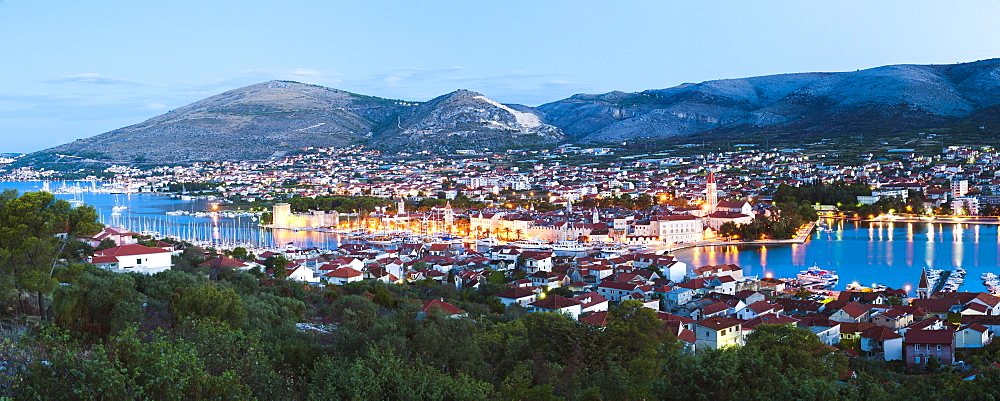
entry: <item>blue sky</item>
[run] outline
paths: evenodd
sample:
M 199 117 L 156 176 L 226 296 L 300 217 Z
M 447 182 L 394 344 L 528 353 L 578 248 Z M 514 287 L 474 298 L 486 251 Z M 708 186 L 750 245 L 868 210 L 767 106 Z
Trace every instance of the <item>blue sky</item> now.
M 140 1 L 0 0 L 0 152 L 30 152 L 130 125 L 213 94 L 270 79 L 291 79 L 375 96 L 422 101 L 458 89 L 476 90 L 501 102 L 537 105 L 576 94 L 665 88 L 688 82 L 791 72 L 855 70 L 889 64 L 944 64 L 1000 57 L 1000 1 L 668 1 L 325 1 Z

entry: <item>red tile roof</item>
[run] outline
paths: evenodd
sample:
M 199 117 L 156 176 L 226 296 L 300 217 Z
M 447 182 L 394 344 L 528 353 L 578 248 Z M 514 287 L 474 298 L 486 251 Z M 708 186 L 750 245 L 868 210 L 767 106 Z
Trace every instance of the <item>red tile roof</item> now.
M 876 326 L 867 329 L 861 333 L 862 337 L 870 338 L 875 340 L 882 341 L 892 339 L 901 338 L 903 337 L 887 327 L 883 326 Z
M 224 267 L 236 268 L 248 266 L 245 262 L 241 261 L 226 256 L 222 256 L 217 258 L 204 262 L 198 265 L 200 267 L 213 267 L 217 268 Z
M 338 269 L 327 273 L 322 276 L 328 277 L 343 278 L 349 278 L 354 277 L 363 276 L 363 273 L 359 271 L 349 267 L 342 267 Z
M 530 304 L 532 306 L 539 308 L 551 310 L 556 310 L 582 304 L 578 301 L 573 299 L 566 298 L 562 296 L 553 294 L 554 295 L 549 295 Z
M 137 244 L 129 244 L 111 248 L 101 251 L 95 252 L 95 256 L 128 256 L 152 254 L 165 253 L 170 253 L 170 251 L 160 248 L 149 247 Z
M 440 309 L 449 314 L 449 315 L 462 314 L 467 312 L 449 303 L 436 299 L 428 301 L 423 304 L 422 312 L 426 313 L 430 313 L 433 309 Z
M 744 322 L 740 319 L 721 317 L 714 317 L 698 322 L 697 324 L 717 331 L 742 324 Z
M 906 331 L 904 343 L 909 344 L 945 344 L 952 345 L 954 338 L 954 332 L 951 330 L 912 330 Z
M 606 326 L 606 322 L 608 311 L 601 311 L 589 314 L 580 318 L 579 321 L 595 326 L 602 327 Z

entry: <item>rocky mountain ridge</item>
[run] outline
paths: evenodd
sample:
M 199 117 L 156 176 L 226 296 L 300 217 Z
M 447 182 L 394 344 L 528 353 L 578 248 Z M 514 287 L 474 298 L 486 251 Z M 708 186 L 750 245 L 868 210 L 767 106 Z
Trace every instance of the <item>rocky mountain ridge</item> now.
M 271 81 L 227 91 L 136 124 L 33 154 L 34 160 L 55 161 L 67 157 L 92 161 L 166 163 L 206 160 L 269 160 L 301 148 L 361 144 L 391 152 L 452 152 L 459 149 L 492 150 L 554 145 L 560 143 L 604 143 L 696 135 L 731 137 L 768 133 L 838 135 L 936 127 L 970 119 L 992 119 L 1000 107 L 1000 59 L 948 65 L 892 65 L 850 72 L 787 74 L 711 81 L 632 93 L 580 94 L 536 107 L 502 104 L 474 91 L 459 90 L 422 103 L 366 96 L 319 86 L 286 81 Z

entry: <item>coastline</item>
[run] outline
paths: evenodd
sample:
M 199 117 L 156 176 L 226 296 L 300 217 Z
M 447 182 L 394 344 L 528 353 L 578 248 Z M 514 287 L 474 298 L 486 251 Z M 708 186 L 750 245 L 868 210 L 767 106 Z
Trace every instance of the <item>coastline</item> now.
M 717 246 L 727 246 L 734 245 L 738 246 L 745 245 L 749 245 L 753 246 L 760 245 L 793 244 L 801 244 L 806 242 L 818 223 L 813 221 L 798 230 L 795 237 L 788 239 L 773 239 L 749 241 L 704 241 L 678 244 L 668 247 L 664 251 L 668 254 L 678 250 L 700 247 Z
M 914 223 L 937 223 L 960 224 L 991 225 L 1000 225 L 1000 217 L 984 216 L 965 216 L 961 217 L 955 216 L 933 216 L 917 217 L 903 216 L 891 218 L 876 218 L 872 219 L 856 218 L 837 216 L 821 216 L 821 218 L 827 218 L 848 221 L 875 222 L 891 222 Z

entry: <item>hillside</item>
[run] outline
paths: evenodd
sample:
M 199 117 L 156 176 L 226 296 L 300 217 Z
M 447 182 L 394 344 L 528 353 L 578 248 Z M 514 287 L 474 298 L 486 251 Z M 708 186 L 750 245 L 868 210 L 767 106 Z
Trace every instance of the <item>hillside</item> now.
M 505 149 L 555 143 L 563 138 L 561 131 L 557 128 L 542 122 L 543 118 L 534 110 L 526 106 L 501 104 L 475 92 L 460 90 L 436 98 L 402 113 L 393 124 L 382 127 L 369 142 L 372 147 L 388 150 L 419 150 L 446 151 L 460 149 Z
M 585 143 L 608 143 L 638 139 L 652 147 L 671 137 L 701 142 L 713 139 L 839 137 L 939 128 L 953 133 L 978 124 L 993 124 L 1000 101 L 1000 58 L 969 63 L 946 65 L 894 65 L 849 72 L 829 73 L 802 73 L 719 80 L 632 93 L 581 94 L 536 107 L 502 104 L 473 91 L 459 90 L 422 103 L 376 98 L 318 86 L 286 81 L 270 81 L 222 93 L 134 125 L 36 153 L 26 160 L 30 163 L 94 161 L 124 163 L 181 163 L 205 160 L 271 160 L 301 148 L 362 144 L 390 152 L 452 152 L 459 149 L 494 150 L 552 145 L 564 142 Z
M 728 136 L 764 132 L 804 134 L 840 135 L 888 130 L 929 128 L 952 124 L 1000 102 L 1000 58 L 978 62 L 952 65 L 895 65 L 842 73 L 804 73 L 709 81 L 635 93 L 612 92 L 598 95 L 579 95 L 537 107 L 550 123 L 563 129 L 572 140 L 579 142 L 608 142 L 630 139 L 681 136 L 705 132 Z
M 391 118 L 409 107 L 408 103 L 360 95 L 319 86 L 283 81 L 268 81 L 219 94 L 137 124 L 46 150 L 34 156 L 40 160 L 59 159 L 55 154 L 76 156 L 94 160 L 132 162 L 137 161 L 166 162 L 210 160 L 259 160 L 282 156 L 286 152 L 312 146 L 341 146 L 355 143 L 365 138 L 377 123 Z

